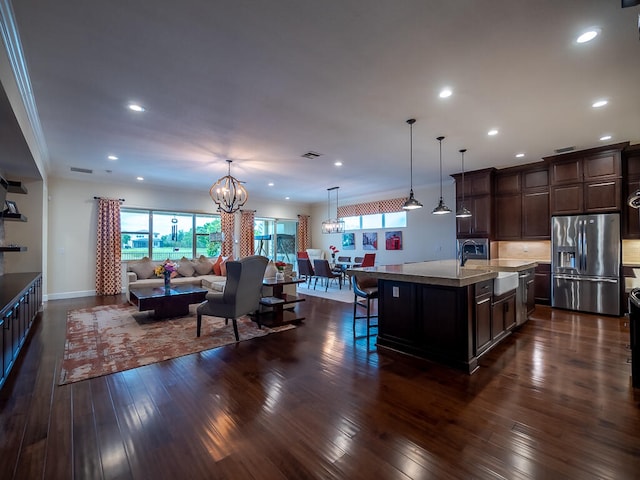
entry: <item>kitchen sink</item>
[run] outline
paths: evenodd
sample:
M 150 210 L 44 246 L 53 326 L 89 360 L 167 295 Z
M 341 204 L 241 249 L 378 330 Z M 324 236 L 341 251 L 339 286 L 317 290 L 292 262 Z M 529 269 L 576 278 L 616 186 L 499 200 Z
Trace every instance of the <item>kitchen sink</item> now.
M 494 277 L 494 295 L 496 296 L 501 295 L 512 290 L 514 290 L 518 287 L 519 277 L 518 272 L 504 272 L 500 271 L 495 279 Z

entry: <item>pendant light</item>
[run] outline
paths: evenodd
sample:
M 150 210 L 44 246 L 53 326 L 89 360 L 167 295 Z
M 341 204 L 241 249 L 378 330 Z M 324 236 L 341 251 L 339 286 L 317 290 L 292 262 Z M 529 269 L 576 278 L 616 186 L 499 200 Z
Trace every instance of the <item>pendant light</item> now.
M 421 208 L 424 206 L 414 198 L 414 193 L 412 187 L 412 149 L 413 151 L 412 142 L 412 134 L 413 124 L 417 121 L 414 119 L 410 119 L 406 121 L 410 126 L 410 194 L 408 199 L 404 204 L 402 208 L 406 210 L 412 210 Z
M 242 184 L 243 182 L 230 175 L 230 166 L 233 160 L 226 160 L 228 164 L 228 175 L 220 178 L 210 189 L 209 193 L 212 199 L 218 206 L 218 210 L 228 213 L 233 213 L 245 204 L 248 198 L 248 194 L 245 188 Z
M 327 189 L 328 193 L 328 219 L 322 222 L 322 233 L 324 234 L 343 233 L 345 228 L 345 222 L 338 217 L 338 193 L 339 187 L 333 187 Z M 330 201 L 331 192 L 335 190 L 336 194 L 336 216 L 332 218 L 331 215 L 331 199 Z
M 441 136 L 436 138 L 439 141 L 440 149 L 440 196 L 438 205 L 433 209 L 432 214 L 436 214 L 438 215 L 451 213 L 451 210 L 445 205 L 443 201 L 442 188 L 442 140 L 446 137 Z
M 465 175 L 464 162 L 464 154 L 466 151 L 466 149 L 462 149 L 458 151 L 461 153 L 462 163 L 462 177 L 461 175 L 462 180 L 461 185 L 462 183 L 462 201 L 460 206 L 456 213 L 456 217 L 461 218 L 468 218 L 472 216 L 472 214 L 465 206 L 465 180 L 464 173 Z

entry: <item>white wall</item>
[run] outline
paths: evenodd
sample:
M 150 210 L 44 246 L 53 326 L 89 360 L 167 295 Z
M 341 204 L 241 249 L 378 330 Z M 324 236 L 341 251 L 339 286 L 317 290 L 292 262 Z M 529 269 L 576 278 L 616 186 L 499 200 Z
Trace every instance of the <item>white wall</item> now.
M 215 213 L 214 205 L 206 190 L 202 192 L 162 189 L 141 185 L 127 185 L 98 183 L 57 178 L 49 178 L 48 259 L 47 267 L 48 275 L 47 298 L 52 299 L 93 295 L 95 290 L 95 259 L 97 216 L 97 203 L 93 196 L 125 199 L 124 207 L 143 208 L 210 213 Z M 245 207 L 256 210 L 256 215 L 275 218 L 296 220 L 298 214 L 310 214 L 309 206 L 304 204 L 270 202 L 250 197 Z
M 423 187 L 414 188 L 415 198 L 422 203 L 424 208 L 407 212 L 407 227 L 399 229 L 380 229 L 355 231 L 356 250 L 342 250 L 342 234 L 321 234 L 321 223 L 327 216 L 327 203 L 314 205 L 312 216 L 312 248 L 322 248 L 326 253 L 326 257 L 330 258 L 329 245 L 336 245 L 340 250 L 339 254 L 353 257 L 362 256 L 366 253 L 376 253 L 376 265 L 385 265 L 412 262 L 456 258 L 456 234 L 455 213 L 444 215 L 433 215 L 431 212 L 438 202 L 440 194 L 440 184 Z M 341 195 L 340 204 L 345 205 L 383 199 L 406 197 L 407 191 L 375 194 L 365 198 L 345 198 Z M 403 250 L 385 250 L 385 231 L 400 230 L 403 235 Z M 362 236 L 362 232 L 377 232 L 378 242 L 378 250 L 374 252 L 362 250 Z M 455 190 L 453 182 L 447 182 L 443 187 L 443 198 L 446 205 L 455 211 Z

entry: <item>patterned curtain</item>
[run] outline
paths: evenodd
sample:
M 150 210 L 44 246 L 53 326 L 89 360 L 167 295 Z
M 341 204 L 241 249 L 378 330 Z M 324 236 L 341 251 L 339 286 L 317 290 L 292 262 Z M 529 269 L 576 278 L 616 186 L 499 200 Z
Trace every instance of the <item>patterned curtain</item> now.
M 241 210 L 240 237 L 240 258 L 244 257 L 254 255 L 255 251 L 254 234 L 254 229 L 255 211 L 251 210 L 249 211 Z
M 97 237 L 96 260 L 96 276 L 95 287 L 96 295 L 113 295 L 120 294 L 122 290 L 121 273 L 121 239 L 120 216 L 120 201 L 116 199 L 98 199 L 98 222 Z
M 228 257 L 233 255 L 233 244 L 235 225 L 235 214 L 232 213 L 220 212 L 221 218 L 221 228 L 224 235 L 224 240 L 222 244 L 221 251 L 221 255 Z
M 338 216 L 340 218 L 351 216 L 358 216 L 382 213 L 390 213 L 403 211 L 403 205 L 408 198 L 404 197 L 402 198 L 397 198 L 370 202 L 358 204 L 340 206 L 337 210 Z
M 307 215 L 298 215 L 298 227 L 297 231 L 298 243 L 298 251 L 306 251 L 307 248 L 311 248 L 311 242 L 309 225 L 309 221 L 310 217 Z

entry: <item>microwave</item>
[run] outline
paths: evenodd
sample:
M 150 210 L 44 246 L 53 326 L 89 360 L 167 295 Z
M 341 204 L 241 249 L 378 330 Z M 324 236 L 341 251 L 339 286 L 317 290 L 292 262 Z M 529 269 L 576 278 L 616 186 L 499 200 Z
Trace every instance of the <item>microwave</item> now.
M 490 258 L 489 245 L 489 238 L 461 238 L 457 240 L 457 253 L 459 258 L 462 247 L 464 250 L 465 258 L 470 259 L 483 259 L 487 260 Z

